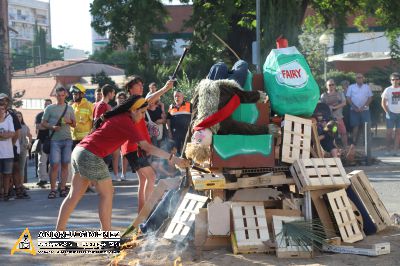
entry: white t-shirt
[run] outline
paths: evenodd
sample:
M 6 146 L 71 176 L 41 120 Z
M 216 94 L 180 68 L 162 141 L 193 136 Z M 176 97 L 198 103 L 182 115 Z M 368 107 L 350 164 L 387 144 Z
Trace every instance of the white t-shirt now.
M 368 99 L 368 98 L 373 96 L 370 88 L 367 84 L 363 84 L 360 88 L 357 84 L 354 84 L 350 85 L 345 96 L 350 98 L 353 104 L 359 108 L 363 107 L 366 103 Z M 368 108 L 365 108 L 365 110 L 369 110 L 369 106 Z
M 394 113 L 399 114 L 400 112 L 400 87 L 396 88 L 394 88 L 391 86 L 385 89 L 381 96 L 383 99 L 387 99 L 387 103 L 389 111 Z
M 13 158 L 14 158 L 12 139 L 13 138 L 1 139 L 0 137 L 0 159 Z M 7 118 L 2 122 L 0 122 L 0 132 L 11 131 L 11 132 L 15 132 L 14 127 L 14 123 L 13 125 L 12 119 L 7 119 Z

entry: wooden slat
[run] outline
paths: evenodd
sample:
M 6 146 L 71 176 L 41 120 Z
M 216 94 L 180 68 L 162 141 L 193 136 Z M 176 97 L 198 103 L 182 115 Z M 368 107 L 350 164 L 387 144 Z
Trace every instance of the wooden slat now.
M 363 235 L 358 225 L 357 220 L 355 216 L 352 208 L 346 193 L 344 189 L 342 189 L 337 191 L 328 193 L 326 195 L 335 218 L 337 226 L 338 226 L 340 234 L 342 238 L 343 242 L 349 243 L 353 243 L 363 239 Z
M 377 231 L 380 231 L 386 228 L 387 226 L 392 224 L 389 213 L 388 212 L 376 191 L 375 190 L 370 183 L 366 174 L 361 170 L 357 170 L 347 174 L 351 181 L 351 187 L 359 196 L 377 228 Z
M 323 196 L 327 193 L 332 192 L 336 189 L 322 189 L 324 190 L 320 190 L 310 191 L 310 195 L 314 206 L 319 218 L 320 219 L 324 229 L 325 233 L 328 238 L 332 238 L 337 236 L 335 230 L 334 223 L 329 213 L 328 207 L 323 198 Z
M 225 184 L 224 189 L 235 190 L 241 188 L 261 187 L 277 185 L 289 184 L 293 184 L 295 183 L 293 179 L 294 178 L 287 178 L 285 174 L 276 174 L 274 175 L 263 175 L 252 177 L 245 177 L 239 178 L 238 177 L 237 182 L 227 183 Z
M 324 154 L 321 147 L 319 138 L 318 133 L 316 121 L 312 121 L 312 134 L 311 139 L 312 137 L 312 142 L 313 150 L 315 151 L 315 155 L 319 158 L 323 158 L 324 156 Z
M 203 207 L 205 203 L 208 199 L 207 197 L 189 193 L 187 193 L 184 197 L 175 214 L 171 222 L 164 235 L 164 238 L 176 241 L 183 241 L 186 237 L 190 230 L 195 220 L 195 216 L 199 211 L 199 209 Z

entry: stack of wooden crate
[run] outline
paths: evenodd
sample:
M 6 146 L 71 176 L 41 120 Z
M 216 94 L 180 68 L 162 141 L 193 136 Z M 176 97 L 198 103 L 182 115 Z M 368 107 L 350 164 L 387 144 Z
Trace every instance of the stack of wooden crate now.
M 347 174 L 339 158 L 324 158 L 318 139 L 315 123 L 310 119 L 286 115 L 284 122 L 279 161 L 275 167 L 269 167 L 234 169 L 210 169 L 210 174 L 191 169 L 192 184 L 195 192 L 185 194 L 164 234 L 164 238 L 176 241 L 183 241 L 194 234 L 194 243 L 198 250 L 209 250 L 221 247 L 231 247 L 234 253 L 274 253 L 281 258 L 311 258 L 314 252 L 311 246 L 300 246 L 282 231 L 283 224 L 290 221 L 320 219 L 328 239 L 340 236 L 341 242 L 352 243 L 362 240 L 366 234 L 372 234 L 382 230 L 391 224 L 389 214 L 363 171 L 355 171 Z M 330 246 L 324 250 L 332 252 L 349 251 L 341 246 Z M 177 185 L 175 180 L 169 187 L 163 180 L 161 190 L 165 191 Z M 383 254 L 390 252 L 390 248 L 384 245 L 378 253 Z M 160 200 L 162 193 L 158 192 L 157 196 Z

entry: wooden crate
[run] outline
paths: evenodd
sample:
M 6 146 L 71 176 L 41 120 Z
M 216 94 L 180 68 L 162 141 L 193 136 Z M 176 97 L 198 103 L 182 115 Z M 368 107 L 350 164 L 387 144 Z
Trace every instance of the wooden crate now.
M 344 243 L 353 243 L 359 241 L 363 239 L 363 235 L 359 227 L 357 220 L 355 216 L 351 205 L 348 198 L 345 190 L 343 189 L 333 192 L 327 193 L 326 196 L 329 202 L 330 207 L 336 221 L 340 234 Z
M 332 188 L 345 188 L 349 186 L 350 182 L 346 175 L 346 173 L 339 158 L 313 158 L 311 159 L 300 159 L 296 160 L 290 168 L 291 173 L 294 178 L 297 188 L 302 192 L 312 190 Z
M 387 226 L 392 224 L 389 214 L 383 203 L 380 199 L 377 193 L 370 183 L 366 174 L 361 170 L 357 170 L 348 174 L 348 178 L 350 178 L 351 182 L 351 187 L 359 196 L 377 228 L 377 231 L 380 231 L 386 228 Z
M 312 120 L 298 117 L 290 115 L 285 115 L 284 126 L 283 138 L 282 149 L 282 162 L 291 163 L 295 162 L 297 159 L 301 159 L 310 158 L 311 138 Z
M 254 253 L 267 252 L 268 250 L 267 246 L 262 242 L 269 241 L 269 236 L 265 213 L 263 202 L 233 202 L 231 206 L 232 211 L 233 227 L 234 231 L 232 235 L 232 246 L 236 255 L 236 253 Z
M 276 248 L 276 256 L 279 258 L 312 258 L 313 256 L 312 247 L 310 246 L 304 247 L 300 246 L 282 233 L 283 227 L 283 222 L 289 222 L 293 221 L 304 220 L 304 217 L 286 216 L 278 216 L 272 215 L 273 224 L 273 228 L 275 236 Z
M 190 172 L 191 174 L 194 187 L 196 190 L 217 189 L 223 189 L 225 185 L 225 179 L 222 173 L 203 173 L 192 169 Z
M 183 241 L 186 237 L 190 230 L 195 220 L 195 215 L 199 213 L 199 209 L 203 207 L 208 199 L 207 197 L 189 193 L 187 193 L 184 197 L 164 235 L 164 238 L 176 241 Z

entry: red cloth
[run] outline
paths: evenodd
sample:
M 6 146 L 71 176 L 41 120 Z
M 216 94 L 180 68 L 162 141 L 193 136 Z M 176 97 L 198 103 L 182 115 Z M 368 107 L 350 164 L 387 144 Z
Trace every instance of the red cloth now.
M 93 116 L 94 120 L 98 118 L 107 111 L 111 110 L 112 109 L 110 105 L 102 101 L 99 101 L 94 104 Z
M 112 153 L 119 148 L 122 144 L 128 140 L 131 143 L 136 143 L 140 141 L 146 140 L 146 137 L 139 125 L 140 122 L 134 123 L 129 113 L 125 113 L 114 116 L 108 119 L 96 130 L 92 133 L 86 136 L 78 145 L 83 147 L 91 152 L 97 156 L 103 158 L 108 155 Z
M 239 96 L 235 94 L 224 107 L 223 107 L 215 113 L 211 115 L 206 118 L 194 128 L 195 131 L 200 130 L 207 128 L 209 128 L 214 125 L 223 121 L 229 117 L 237 108 L 240 104 L 240 100 Z
M 137 142 L 127 141 L 121 146 L 121 153 L 122 155 L 126 155 L 128 153 L 133 152 L 138 150 L 138 146 Z M 137 123 L 136 124 L 137 128 L 148 142 L 151 143 L 151 139 L 149 134 L 148 131 L 146 123 L 144 119 L 143 119 Z

